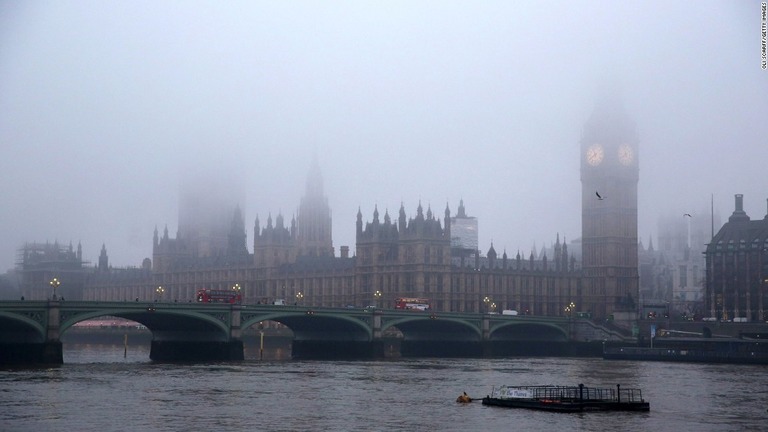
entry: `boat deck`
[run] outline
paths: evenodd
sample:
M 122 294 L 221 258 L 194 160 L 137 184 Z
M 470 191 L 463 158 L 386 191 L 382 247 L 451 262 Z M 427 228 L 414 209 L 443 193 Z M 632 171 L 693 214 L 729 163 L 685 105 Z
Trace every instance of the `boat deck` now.
M 604 411 L 650 411 L 650 404 L 644 400 L 640 389 L 621 389 L 620 384 L 614 388 L 603 388 L 587 387 L 582 384 L 576 386 L 506 386 L 494 387 L 492 393 L 481 400 L 484 405 L 514 408 L 522 408 L 563 412 Z

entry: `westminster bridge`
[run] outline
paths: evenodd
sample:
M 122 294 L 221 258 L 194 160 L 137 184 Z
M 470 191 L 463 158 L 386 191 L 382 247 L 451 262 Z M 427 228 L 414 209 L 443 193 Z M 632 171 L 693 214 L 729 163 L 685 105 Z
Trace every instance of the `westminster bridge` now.
M 594 350 L 599 341 L 623 339 L 620 333 L 577 318 L 468 313 L 411 311 L 394 309 L 327 308 L 307 306 L 257 305 L 241 305 L 202 303 L 67 301 L 50 300 L 46 301 L 0 301 L 0 363 L 63 363 L 61 335 L 77 323 L 104 316 L 120 317 L 145 325 L 152 333 L 150 359 L 157 361 L 220 361 L 244 360 L 242 331 L 265 321 L 279 322 L 291 329 L 294 335 L 292 354 L 294 358 L 380 358 L 389 356 L 395 343 L 398 353 L 407 356 L 481 357 L 517 354 L 560 355 L 579 354 L 578 350 Z M 389 336 L 395 328 L 402 336 L 394 339 Z M 584 346 L 584 342 L 591 342 L 591 348 Z

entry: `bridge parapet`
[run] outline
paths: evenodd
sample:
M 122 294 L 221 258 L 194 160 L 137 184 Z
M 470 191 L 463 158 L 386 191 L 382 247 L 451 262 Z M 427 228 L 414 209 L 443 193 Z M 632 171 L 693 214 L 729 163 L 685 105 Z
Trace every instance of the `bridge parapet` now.
M 282 322 L 293 331 L 295 353 L 313 354 L 328 350 L 353 353 L 363 356 L 382 356 L 382 341 L 387 340 L 388 329 L 396 328 L 401 332 L 405 350 L 427 347 L 426 355 L 445 353 L 449 355 L 483 355 L 488 352 L 486 346 L 507 345 L 533 341 L 568 342 L 576 334 L 574 321 L 558 317 L 492 315 L 488 314 L 410 311 L 392 309 L 322 308 L 303 306 L 211 304 L 166 302 L 14 301 L 0 303 L 0 344 L 11 342 L 14 334 L 22 335 L 27 341 L 42 344 L 60 344 L 60 335 L 78 322 L 106 315 L 126 318 L 144 324 L 153 334 L 151 358 L 157 360 L 184 360 L 185 352 L 195 352 L 194 360 L 237 360 L 242 358 L 242 333 L 246 328 L 267 320 Z

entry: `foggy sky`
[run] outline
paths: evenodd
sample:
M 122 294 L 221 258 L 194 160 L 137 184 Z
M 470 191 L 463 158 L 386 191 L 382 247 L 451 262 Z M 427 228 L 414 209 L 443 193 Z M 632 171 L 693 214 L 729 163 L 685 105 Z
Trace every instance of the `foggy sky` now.
M 580 134 L 601 90 L 617 88 L 640 136 L 639 235 L 644 243 L 656 235 L 659 216 L 690 214 L 708 219 L 711 196 L 724 222 L 733 210 L 733 194 L 743 193 L 746 213 L 755 220 L 766 216 L 768 144 L 768 73 L 760 68 L 760 2 L 520 2 L 383 1 L 379 2 L 283 2 L 101 1 L 0 2 L 0 203 L 0 272 L 13 266 L 16 250 L 26 242 L 82 243 L 84 258 L 94 263 L 104 242 L 113 266 L 137 266 L 152 253 L 152 230 L 166 226 L 174 236 L 178 223 L 179 186 L 183 178 L 220 177 L 241 197 L 251 250 L 254 219 L 281 212 L 289 219 L 300 203 L 313 155 L 317 155 L 333 216 L 334 247 L 354 246 L 357 210 L 370 222 L 375 205 L 395 216 L 402 201 L 410 218 L 420 202 L 441 217 L 447 203 L 454 215 L 462 198 L 468 214 L 479 218 L 480 249 L 529 253 L 532 246 L 550 245 L 558 234 L 572 240 L 581 236 Z

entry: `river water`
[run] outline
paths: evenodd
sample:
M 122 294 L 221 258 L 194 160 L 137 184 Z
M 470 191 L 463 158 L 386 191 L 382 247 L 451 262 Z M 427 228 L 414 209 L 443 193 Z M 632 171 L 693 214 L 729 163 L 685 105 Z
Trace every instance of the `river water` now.
M 768 366 L 611 361 L 594 358 L 415 359 L 372 361 L 306 361 L 274 360 L 282 354 L 273 352 L 259 360 L 259 350 L 247 347 L 244 363 L 176 364 L 150 363 L 148 346 L 130 346 L 126 356 L 122 345 L 64 345 L 64 365 L 50 368 L 0 368 L 0 431 L 447 431 L 570 430 L 603 431 L 768 431 Z M 578 385 L 638 387 L 651 405 L 650 413 L 601 413 L 565 414 L 481 406 L 479 401 L 462 406 L 454 401 L 463 390 L 475 398 L 489 394 L 493 385 Z

